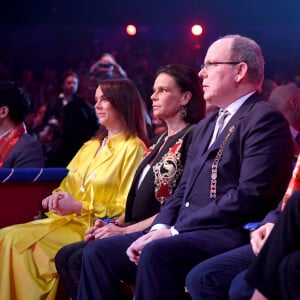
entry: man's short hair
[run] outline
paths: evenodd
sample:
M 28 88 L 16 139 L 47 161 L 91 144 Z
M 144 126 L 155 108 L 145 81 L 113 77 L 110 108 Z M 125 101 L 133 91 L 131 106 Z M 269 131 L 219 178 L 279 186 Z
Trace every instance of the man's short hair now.
M 20 87 L 16 83 L 12 81 L 0 81 L 0 107 L 7 106 L 9 110 L 9 115 L 11 120 L 17 124 L 22 123 L 29 112 L 31 103 L 28 94 Z
M 248 67 L 248 78 L 251 83 L 261 86 L 263 82 L 264 78 L 264 66 L 265 62 L 260 46 L 253 40 L 247 37 L 239 35 L 227 35 L 220 38 L 221 39 L 231 38 L 233 40 L 230 59 L 233 61 L 239 61 L 247 63 Z

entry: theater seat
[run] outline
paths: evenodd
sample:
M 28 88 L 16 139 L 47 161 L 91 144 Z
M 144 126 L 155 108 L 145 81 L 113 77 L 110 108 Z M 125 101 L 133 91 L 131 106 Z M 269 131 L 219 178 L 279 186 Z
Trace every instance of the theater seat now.
M 0 216 L 0 228 L 11 225 L 26 222 L 31 220 L 41 212 L 41 200 L 45 197 L 50 194 L 53 189 L 57 187 L 63 178 L 67 175 L 68 171 L 66 168 L 20 168 L 16 169 L 0 168 L 0 201 L 1 205 Z

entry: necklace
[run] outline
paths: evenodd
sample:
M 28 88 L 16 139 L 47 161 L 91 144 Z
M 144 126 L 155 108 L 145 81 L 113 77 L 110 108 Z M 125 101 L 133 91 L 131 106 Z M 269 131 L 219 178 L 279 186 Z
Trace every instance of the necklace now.
M 99 148 L 103 148 L 106 144 L 108 139 L 107 135 L 106 137 L 104 137 L 101 143 L 101 147 Z

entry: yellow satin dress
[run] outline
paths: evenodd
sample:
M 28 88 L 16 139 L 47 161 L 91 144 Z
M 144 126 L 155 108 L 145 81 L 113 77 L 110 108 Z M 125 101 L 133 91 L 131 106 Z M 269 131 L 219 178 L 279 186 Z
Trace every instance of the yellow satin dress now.
M 27 223 L 10 226 L 0 230 L 0 299 L 6 300 L 15 299 L 33 300 L 44 299 L 55 299 L 58 282 L 58 277 L 54 262 L 54 258 L 58 250 L 65 245 L 79 241 L 83 239 L 85 230 L 90 226 L 95 218 L 109 218 L 116 217 L 123 213 L 128 192 L 136 169 L 145 150 L 145 146 L 139 138 L 133 137 L 126 140 L 123 134 L 119 134 L 110 138 L 100 152 L 95 156 L 101 143 L 100 139 L 93 139 L 85 143 L 75 156 L 68 166 L 69 173 L 54 192 L 59 190 L 69 192 L 77 200 L 82 201 L 83 207 L 81 215 L 59 216 L 49 212 L 47 219 L 35 220 Z M 24 199 L 25 202 L 31 199 Z

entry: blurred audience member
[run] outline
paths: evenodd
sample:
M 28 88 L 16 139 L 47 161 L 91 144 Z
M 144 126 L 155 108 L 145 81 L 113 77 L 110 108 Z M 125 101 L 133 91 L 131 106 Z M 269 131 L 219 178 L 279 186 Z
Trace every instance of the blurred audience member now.
M 38 133 L 38 139 L 42 145 L 43 149 L 46 167 L 55 167 L 56 165 L 52 161 L 56 161 L 58 148 L 61 142 L 62 132 L 61 127 L 59 124 L 51 123 L 51 120 L 49 120 L 49 123 L 45 125 L 43 129 Z
M 286 75 L 286 71 L 281 70 L 274 73 L 276 74 L 273 75 L 273 79 L 277 84 L 278 85 L 284 85 L 290 83 L 291 81 L 287 74 Z
M 0 80 L 7 80 L 11 79 L 12 76 L 12 72 L 4 60 L 0 59 Z
M 40 104 L 38 100 L 38 83 L 34 81 L 33 75 L 33 71 L 30 69 L 25 69 L 22 73 L 22 79 L 21 77 L 20 87 L 22 87 L 27 94 L 29 94 L 31 101 L 31 111 L 35 111 L 39 108 Z
M 38 132 L 42 129 L 42 124 L 44 116 L 46 109 L 46 105 L 44 104 L 42 105 L 41 105 L 35 113 L 30 113 L 26 118 L 25 123 L 29 134 L 36 136 Z
M 57 74 L 55 70 L 51 68 L 45 68 L 42 73 L 42 79 L 40 84 L 39 95 L 39 106 L 44 104 L 48 104 L 49 101 L 56 96 L 59 90 L 58 84 L 57 81 Z
M 74 72 L 66 72 L 63 76 L 61 91 L 57 98 L 53 98 L 48 101 L 46 109 L 43 120 L 43 125 L 47 124 L 48 120 L 52 117 L 53 117 L 57 118 L 62 124 L 63 116 L 63 110 L 66 105 L 77 98 L 77 93 L 78 89 L 79 81 L 78 75 Z
M 300 74 L 296 74 L 293 78 L 293 82 L 297 85 L 298 88 L 300 88 Z
M 1 81 L 0 84 L 0 167 L 5 168 L 15 168 L 34 167 L 38 168 L 44 166 L 44 161 L 42 149 L 39 143 L 34 138 L 27 134 L 24 122 L 25 118 L 29 111 L 30 107 L 30 101 L 28 95 L 12 81 Z
M 89 71 L 89 75 L 95 77 L 98 81 L 101 80 L 107 79 L 122 78 L 126 78 L 127 76 L 126 72 L 125 71 L 117 62 L 115 58 L 112 54 L 108 53 L 103 53 L 99 60 L 94 63 L 91 67 Z
M 134 81 L 138 88 L 145 102 L 147 109 L 148 112 L 151 112 L 152 108 L 152 103 L 150 97 L 152 93 L 152 88 L 154 77 L 154 73 L 151 69 L 149 63 L 145 57 L 138 57 L 140 58 L 135 58 L 134 62 L 128 69 L 128 73 L 130 78 Z
M 269 100 L 269 97 L 272 91 L 278 86 L 276 82 L 274 80 L 270 79 L 265 79 L 263 82 L 262 86 L 261 95 L 264 100 L 267 101 Z
M 300 126 L 300 90 L 294 83 L 288 83 L 290 84 L 279 86 L 274 89 L 270 95 L 269 99 L 269 103 L 278 109 L 284 116 L 288 121 L 290 126 L 290 130 L 294 141 L 295 154 L 298 154 L 300 149 L 300 132 L 299 134 Z
M 63 108 L 62 123 L 62 138 L 60 147 L 51 161 L 51 166 L 66 166 L 81 146 L 95 134 L 99 128 L 99 122 L 95 112 L 94 104 L 95 102 L 95 92 L 98 85 L 96 79 L 85 77 L 81 79 L 80 84 L 79 96 L 74 95 L 72 100 Z

